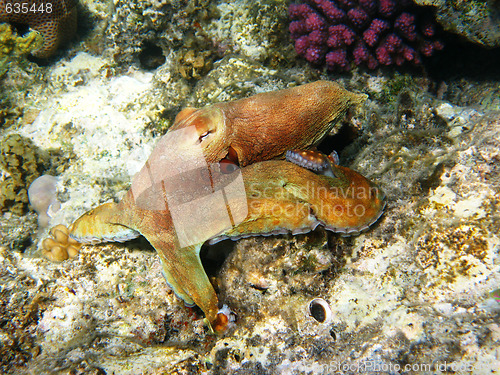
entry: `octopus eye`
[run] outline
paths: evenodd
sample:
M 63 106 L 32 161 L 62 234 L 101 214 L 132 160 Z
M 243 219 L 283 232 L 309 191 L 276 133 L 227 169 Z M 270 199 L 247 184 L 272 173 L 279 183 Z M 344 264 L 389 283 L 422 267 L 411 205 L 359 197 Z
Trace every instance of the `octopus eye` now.
M 229 160 L 225 159 L 224 159 L 220 161 L 220 165 L 221 173 L 226 174 L 228 174 L 232 173 L 237 170 L 238 166 L 233 162 Z
M 201 143 L 211 132 L 207 130 L 208 131 L 206 131 L 202 134 L 199 136 L 199 142 Z

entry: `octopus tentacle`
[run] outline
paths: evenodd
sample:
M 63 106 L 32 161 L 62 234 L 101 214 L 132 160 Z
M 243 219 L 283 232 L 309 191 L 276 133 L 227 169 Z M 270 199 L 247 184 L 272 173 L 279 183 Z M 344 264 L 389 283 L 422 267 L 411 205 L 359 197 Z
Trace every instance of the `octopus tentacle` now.
M 286 160 L 317 173 L 321 174 L 330 167 L 330 162 L 325 155 L 315 151 L 309 150 L 290 150 L 285 153 Z
M 330 231 L 348 236 L 357 234 L 366 230 L 379 219 L 385 206 L 385 194 L 361 175 L 345 167 L 330 165 L 336 177 L 327 176 L 310 171 L 293 163 L 281 161 L 269 161 L 264 163 L 258 163 L 242 169 L 249 207 L 248 215 L 244 222 L 225 232 L 211 238 L 208 243 L 212 244 L 227 239 L 236 240 L 257 235 L 266 236 L 291 233 L 295 234 L 306 233 L 314 229 L 319 225 Z
M 286 160 L 319 174 L 335 178 L 339 176 L 335 174 L 335 167 L 339 161 L 337 153 L 334 150 L 328 157 L 319 151 L 311 150 L 290 150 L 285 153 Z
M 328 157 L 333 165 L 339 165 L 339 158 L 338 154 L 335 150 L 333 151 L 332 151 Z
M 85 213 L 72 224 L 69 229 L 69 236 L 73 239 L 81 243 L 96 244 L 111 242 L 125 242 L 136 238 L 140 236 L 139 232 L 125 225 L 121 224 L 121 211 L 118 204 L 114 203 L 106 203 L 92 210 Z

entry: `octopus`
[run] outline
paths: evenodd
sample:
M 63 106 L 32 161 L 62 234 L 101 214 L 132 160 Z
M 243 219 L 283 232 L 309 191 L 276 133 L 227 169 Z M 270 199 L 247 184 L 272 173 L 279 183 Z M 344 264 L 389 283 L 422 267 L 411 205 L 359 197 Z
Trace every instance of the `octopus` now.
M 314 150 L 302 150 L 316 144 L 331 128 L 331 121 L 338 121 L 338 112 L 344 113 L 349 108 L 346 90 L 334 89 L 342 97 L 340 107 L 332 106 L 334 99 L 322 97 L 333 95 L 329 91 L 330 83 L 320 82 L 276 93 L 260 94 L 255 97 L 233 102 L 238 107 L 261 102 L 264 109 L 279 108 L 293 120 L 285 129 L 286 120 L 267 113 L 262 123 L 227 103 L 193 111 L 189 117 L 179 114 L 177 123 L 161 138 L 144 166 L 132 181 L 131 188 L 119 203 L 106 203 L 82 215 L 69 227 L 69 237 L 80 243 L 124 242 L 143 235 L 156 250 L 160 258 L 165 279 L 177 296 L 188 305 L 199 305 L 211 327 L 222 330 L 227 317 L 218 310 L 219 301 L 200 260 L 200 249 L 203 244 L 258 235 L 293 234 L 306 233 L 320 226 L 327 230 L 345 235 L 353 235 L 368 229 L 382 215 L 385 205 L 384 193 L 371 182 L 353 170 L 338 165 L 336 154 L 326 156 Z M 270 146 L 266 149 L 258 142 L 250 143 L 250 134 L 269 134 Z M 319 109 L 321 117 L 302 105 L 304 101 Z M 280 132 L 293 133 L 294 137 L 280 136 Z M 323 108 L 325 101 L 330 101 L 330 111 Z M 233 127 L 233 132 L 226 132 L 226 127 Z M 239 114 L 223 118 L 229 113 Z M 304 111 L 303 116 L 293 111 Z M 282 110 L 289 105 L 289 111 Z
M 43 46 L 32 54 L 39 58 L 48 58 L 54 55 L 59 46 L 67 42 L 72 38 L 76 31 L 77 23 L 77 0 L 0 0 L 0 22 L 5 22 L 26 25 L 40 33 L 43 38 Z
M 223 159 L 230 159 L 242 167 L 260 161 L 278 158 L 284 158 L 286 151 L 293 149 L 308 149 L 319 143 L 326 135 L 338 130 L 340 120 L 344 118 L 349 109 L 363 103 L 368 95 L 353 93 L 330 81 L 317 81 L 311 83 L 278 91 L 262 93 L 235 101 L 219 103 L 199 109 L 187 108 L 178 114 L 170 130 L 173 131 L 192 126 L 196 129 L 186 141 L 184 153 L 188 154 L 197 143 L 203 148 L 205 157 L 208 163 L 218 162 Z

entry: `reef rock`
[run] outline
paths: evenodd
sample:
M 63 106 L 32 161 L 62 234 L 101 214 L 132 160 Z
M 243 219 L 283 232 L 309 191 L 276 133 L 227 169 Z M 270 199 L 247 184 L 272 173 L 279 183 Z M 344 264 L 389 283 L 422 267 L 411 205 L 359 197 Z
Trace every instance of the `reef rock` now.
M 475 43 L 491 48 L 500 46 L 500 5 L 498 1 L 463 1 L 441 0 L 414 0 L 414 2 L 420 5 L 425 5 L 434 6 L 436 10 L 437 21 L 442 25 L 444 29 L 460 35 Z

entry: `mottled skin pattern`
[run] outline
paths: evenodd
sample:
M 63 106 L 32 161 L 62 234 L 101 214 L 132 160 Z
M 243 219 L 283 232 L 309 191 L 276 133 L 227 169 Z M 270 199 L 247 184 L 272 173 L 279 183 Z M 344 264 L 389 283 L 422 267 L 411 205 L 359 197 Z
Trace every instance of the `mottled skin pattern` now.
M 345 234 L 354 234 L 366 229 L 379 218 L 385 205 L 383 193 L 362 176 L 313 151 L 302 153 L 295 151 L 287 156 L 294 162 L 267 159 L 284 157 L 287 150 L 312 146 L 332 129 L 331 121 L 337 122 L 351 105 L 362 102 L 366 96 L 349 93 L 333 83 L 320 81 L 292 89 L 263 94 L 230 103 L 222 103 L 204 109 L 181 112 L 173 129 L 160 139 L 143 169 L 132 182 L 132 187 L 120 203 L 108 203 L 88 212 L 74 222 L 70 228 L 71 237 L 82 243 L 95 243 L 111 241 L 124 241 L 143 235 L 157 251 L 161 259 L 165 277 L 177 295 L 188 304 L 196 304 L 203 310 L 210 324 L 217 326 L 218 299 L 200 261 L 199 252 L 203 243 L 209 240 L 213 242 L 228 238 L 236 239 L 254 235 L 288 233 L 305 233 L 321 225 L 329 230 Z M 234 217 L 243 212 L 242 220 L 225 227 L 219 223 L 217 209 L 215 219 L 205 226 L 192 245 L 181 247 L 178 233 L 174 227 L 173 208 L 166 203 L 172 192 L 165 187 L 169 184 L 174 186 L 174 195 L 196 197 L 196 187 L 203 185 L 205 175 L 190 172 L 187 179 L 182 173 L 166 176 L 171 167 L 165 168 L 163 162 L 181 157 L 174 164 L 195 160 L 187 157 L 198 152 L 202 154 L 200 159 L 215 162 L 215 167 L 226 170 L 218 176 L 223 187 L 240 175 L 244 184 L 243 198 L 226 197 L 225 208 Z M 315 172 L 306 169 L 320 160 L 322 167 Z M 244 166 L 241 170 L 228 168 L 228 162 Z M 213 190 L 218 181 L 213 182 L 211 173 L 209 188 Z M 306 158 L 313 164 L 304 165 Z M 177 186 L 187 186 L 176 191 Z M 166 139 L 175 139 L 170 144 Z
M 321 225 L 332 231 L 343 233 L 356 233 L 367 228 L 381 215 L 384 205 L 384 195 L 369 181 L 357 173 L 344 167 L 333 166 L 336 178 L 316 174 L 293 163 L 279 160 L 271 160 L 250 165 L 241 170 L 247 196 L 248 215 L 242 223 L 213 237 L 214 242 L 219 239 L 243 237 L 271 233 L 276 234 L 289 232 L 304 233 Z M 211 323 L 216 321 L 218 302 L 217 297 L 202 266 L 199 256 L 200 247 L 205 241 L 190 247 L 180 248 L 170 213 L 165 203 L 165 210 L 146 210 L 138 208 L 133 194 L 131 190 L 119 204 L 108 203 L 86 213 L 71 226 L 71 236 L 79 242 L 94 242 L 99 233 L 106 234 L 108 240 L 130 235 L 131 239 L 137 231 L 146 238 L 157 251 L 162 261 L 164 275 L 176 294 L 188 304 L 197 304 L 204 312 Z
M 72 38 L 76 31 L 77 21 L 77 0 L 0 0 L 0 22 L 16 23 L 28 25 L 32 29 L 38 31 L 43 37 L 43 44 L 41 48 L 33 53 L 36 57 L 43 58 L 51 57 L 56 51 L 60 45 L 67 42 Z M 16 3 L 28 10 L 26 13 L 21 7 L 15 7 Z M 12 3 L 12 9 L 5 6 Z M 50 7 L 46 6 L 50 3 Z
M 379 218 L 385 205 L 384 193 L 365 178 L 356 172 L 345 167 L 330 165 L 334 177 L 318 174 L 292 163 L 278 160 L 273 160 L 253 164 L 242 169 L 249 211 L 245 221 L 235 227 L 224 232 L 216 239 L 233 238 L 272 233 L 305 233 L 320 225 L 333 232 L 345 234 L 357 234 L 361 231 L 365 230 Z
M 196 138 L 190 139 L 186 145 L 187 149 L 193 144 L 200 143 L 204 150 L 207 162 L 217 162 L 229 156 L 234 158 L 241 167 L 260 161 L 276 158 L 283 158 L 286 151 L 292 149 L 307 149 L 316 144 L 327 134 L 334 129 L 335 125 L 344 117 L 349 108 L 363 103 L 368 96 L 349 92 L 332 81 L 318 81 L 311 83 L 279 91 L 263 93 L 231 102 L 226 102 L 199 109 L 187 108 L 179 113 L 171 130 L 194 125 L 198 131 Z

